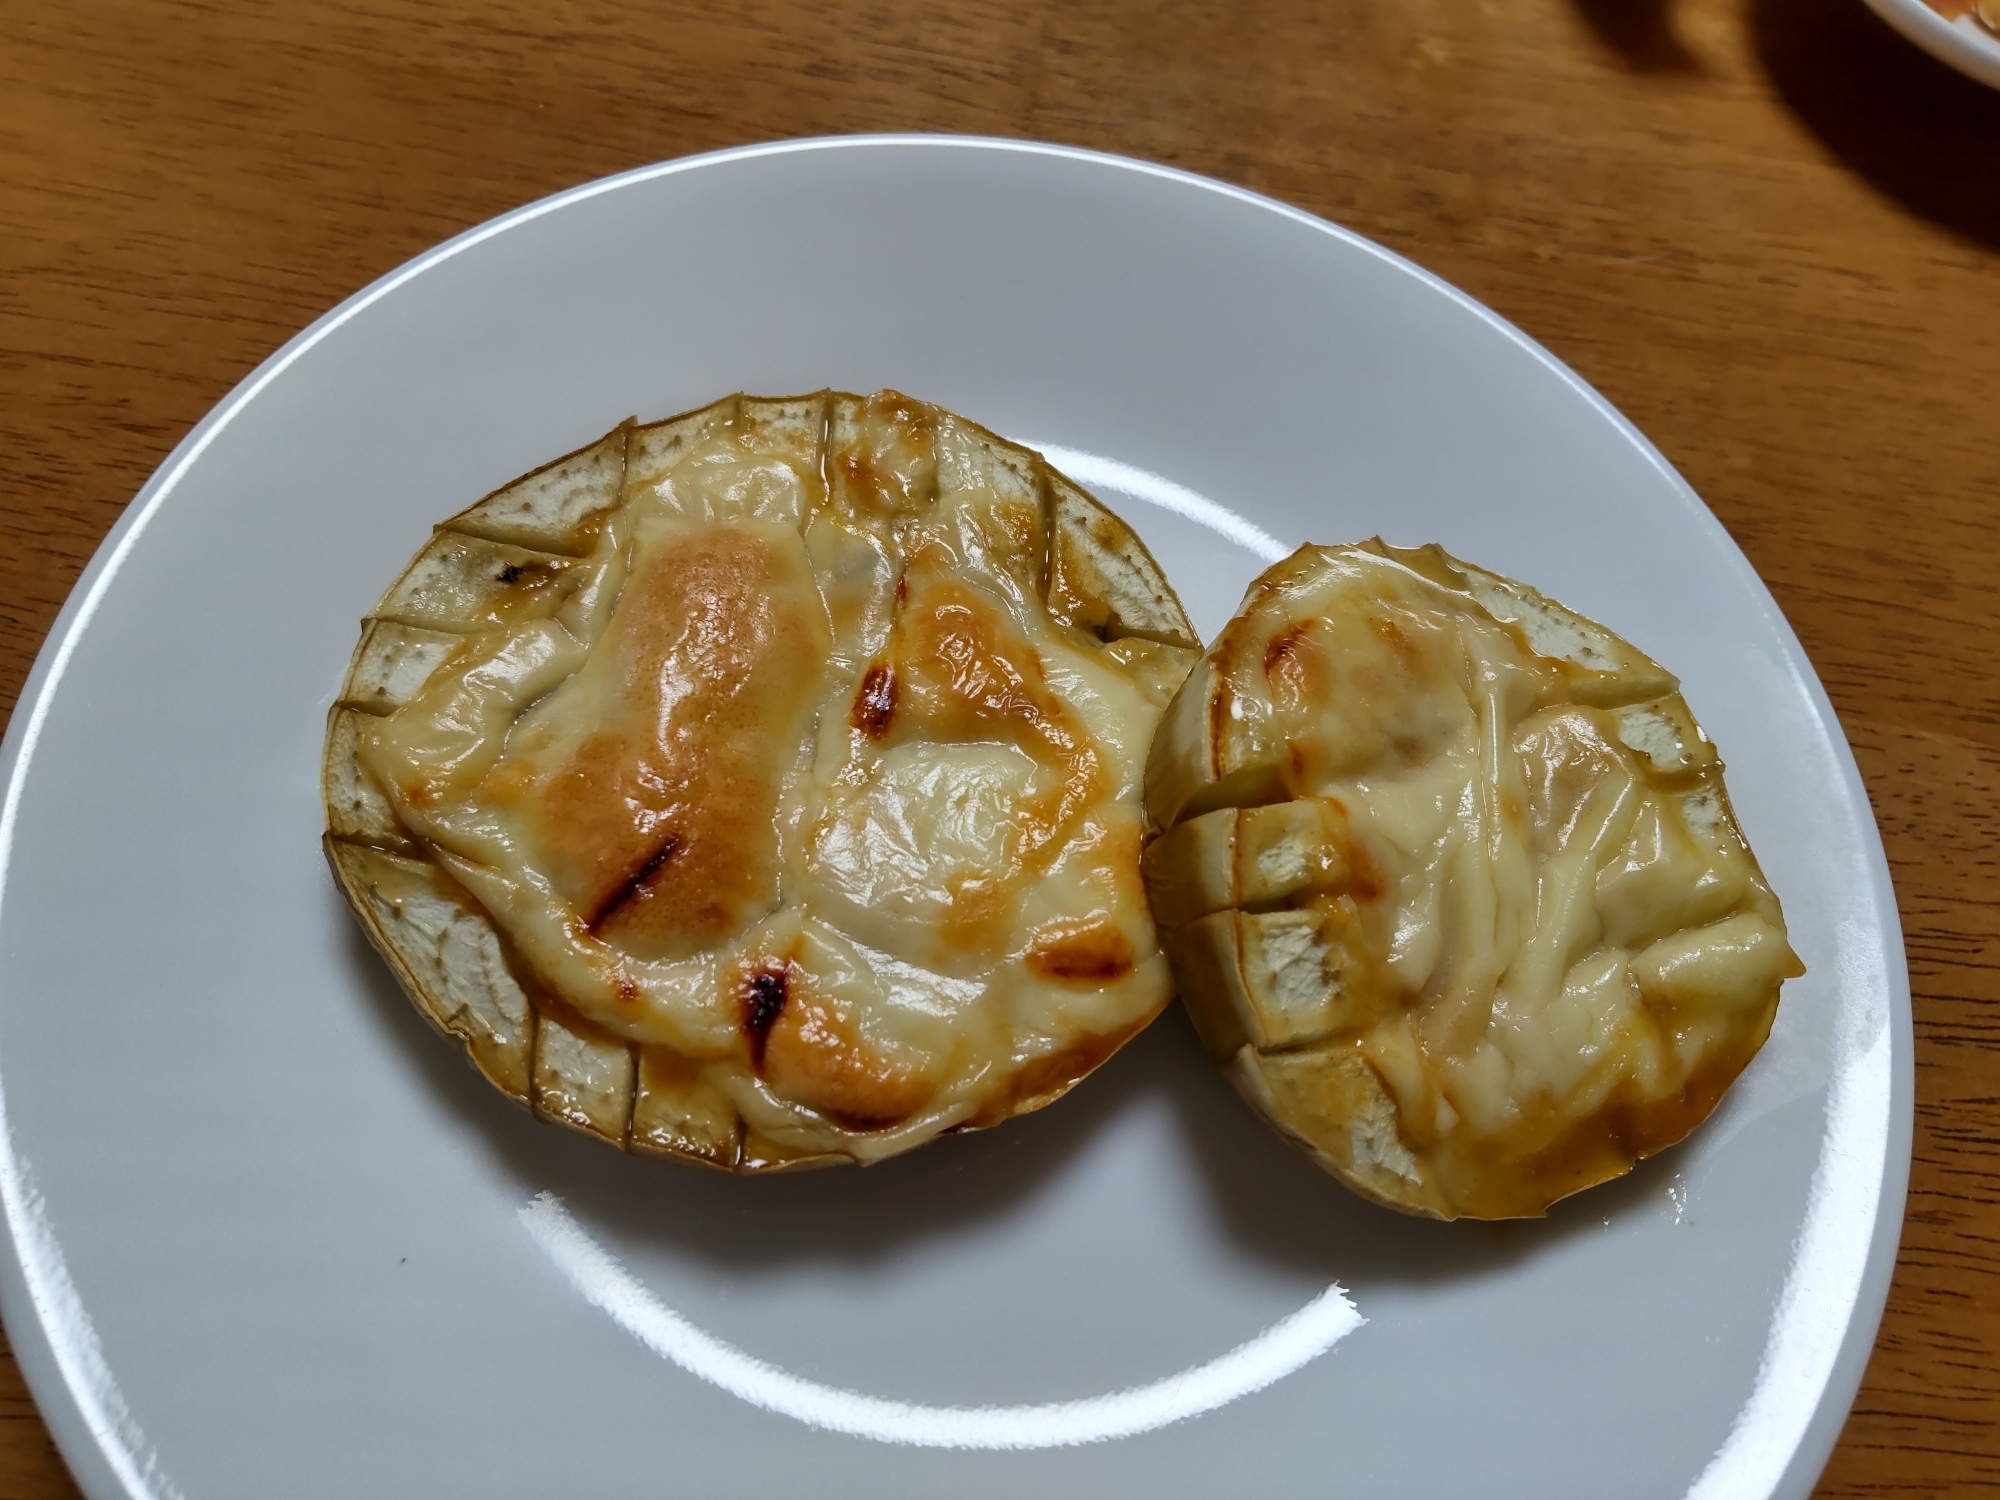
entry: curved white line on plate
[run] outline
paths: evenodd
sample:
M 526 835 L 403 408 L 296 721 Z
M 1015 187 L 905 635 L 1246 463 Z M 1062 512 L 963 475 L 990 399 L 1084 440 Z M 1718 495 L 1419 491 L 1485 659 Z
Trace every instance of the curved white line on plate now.
M 581 1294 L 656 1354 L 751 1404 L 824 1430 L 900 1445 L 960 1449 L 1040 1449 L 1100 1442 L 1138 1435 L 1221 1407 L 1264 1388 L 1317 1358 L 1365 1321 L 1337 1283 L 1266 1331 L 1218 1358 L 1144 1386 L 1072 1401 L 1020 1406 L 936 1407 L 864 1395 L 801 1378 L 749 1355 L 697 1327 L 642 1286 L 574 1220 L 558 1197 L 544 1191 L 520 1211 L 521 1221 L 543 1251 Z
M 37 1269 L 28 1286 L 37 1314 L 49 1334 L 53 1352 L 86 1424 L 121 1484 L 137 1500 L 181 1500 L 181 1493 L 162 1470 L 154 1447 L 134 1419 L 110 1371 L 94 1325 L 85 1310 L 48 1221 L 43 1200 L 28 1164 L 11 1150 L 0 1150 L 0 1200 L 6 1204 L 22 1262 Z M 4 1121 L 4 1100 L 0 1100 L 0 1121 Z
M 1276 562 L 1293 550 L 1244 517 L 1195 491 L 1155 473 L 1110 458 L 1061 446 L 1022 441 L 1021 445 L 1035 450 L 1064 475 L 1085 487 L 1100 486 L 1128 494 L 1199 523 L 1239 544 L 1265 562 Z

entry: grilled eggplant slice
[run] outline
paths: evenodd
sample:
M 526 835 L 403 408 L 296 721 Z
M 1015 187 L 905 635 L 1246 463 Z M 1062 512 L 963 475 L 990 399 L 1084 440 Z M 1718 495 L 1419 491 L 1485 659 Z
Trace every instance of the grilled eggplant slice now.
M 1441 1218 L 1530 1216 L 1681 1138 L 1704 1118 L 1768 1036 L 1783 979 L 1801 974 L 1775 897 L 1733 818 L 1717 752 L 1693 720 L 1672 676 L 1616 635 L 1526 587 L 1428 548 L 1404 551 L 1376 542 L 1301 549 L 1263 574 L 1170 705 L 1148 759 L 1146 882 L 1181 994 L 1210 1052 L 1258 1114 L 1356 1192 L 1399 1210 Z
M 1200 650 L 1177 599 L 1131 529 L 1035 455 L 943 410 L 888 392 L 724 401 L 650 426 L 629 423 L 447 520 L 367 619 L 325 741 L 326 850 L 354 910 L 420 1010 L 498 1087 L 539 1114 L 624 1147 L 752 1173 L 883 1158 L 951 1130 L 987 1126 L 1053 1101 L 1150 1021 L 1171 995 L 1139 874 L 1142 768 L 1157 718 Z

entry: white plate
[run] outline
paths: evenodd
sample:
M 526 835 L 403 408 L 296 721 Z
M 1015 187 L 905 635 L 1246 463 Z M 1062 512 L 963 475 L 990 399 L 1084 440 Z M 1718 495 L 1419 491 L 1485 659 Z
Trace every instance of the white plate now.
M 1921 0 L 1866 0 L 1870 7 L 1905 37 L 1961 73 L 2000 89 L 2000 38 L 1968 14 L 1950 22 Z
M 145 487 L 87 572 L 46 646 L 12 724 L 0 852 L 0 1197 L 11 1239 L 0 1309 L 63 1452 L 93 1497 L 654 1495 L 989 1496 L 1753 1497 L 1806 1495 L 1858 1383 L 1887 1288 L 1903 1201 L 1911 1117 L 1910 1008 L 1891 887 L 1865 796 L 1828 701 L 1769 595 L 1695 495 L 1620 416 L 1523 335 L 1411 265 L 1308 216 L 1216 183 L 1113 158 L 1011 143 L 909 137 L 792 143 L 655 166 L 535 204 L 434 250 L 315 323 L 212 412 Z M 628 414 L 665 415 L 734 389 L 781 391 L 898 386 L 1048 449 L 1139 524 L 1207 632 L 1224 621 L 1271 540 L 1436 539 L 1597 615 L 1669 664 L 1731 760 L 1731 789 L 1812 972 L 1788 987 L 1770 1045 L 1694 1140 L 1532 1225 L 1405 1221 L 1352 1198 L 1252 1122 L 1171 1014 L 1059 1107 L 868 1170 L 746 1182 L 631 1158 L 524 1117 L 431 1035 L 365 945 L 321 865 L 316 770 L 323 717 L 366 609 L 439 517 Z

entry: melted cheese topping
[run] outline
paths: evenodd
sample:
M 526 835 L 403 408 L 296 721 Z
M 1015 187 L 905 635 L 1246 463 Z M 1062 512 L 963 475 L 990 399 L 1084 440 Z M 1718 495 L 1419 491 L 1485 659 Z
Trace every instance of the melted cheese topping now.
M 1719 763 L 1663 672 L 1621 642 L 1526 590 L 1427 551 L 1401 554 L 1370 548 L 1307 548 L 1263 577 L 1173 706 L 1148 778 L 1152 810 L 1176 827 L 1149 852 L 1149 877 L 1191 1009 L 1249 1097 L 1365 1193 L 1445 1217 L 1528 1215 L 1678 1139 L 1707 1113 L 1767 1035 L 1782 978 L 1800 973 L 1778 905 L 1726 810 Z
M 1162 705 L 1194 653 L 1145 641 L 1106 642 L 1053 616 L 1044 602 L 1047 539 L 1035 491 L 976 428 L 891 394 L 847 407 L 831 432 L 720 416 L 694 433 L 633 434 L 622 501 L 592 521 L 588 554 L 490 628 L 466 636 L 405 705 L 357 731 L 356 754 L 406 830 L 487 910 L 543 999 L 644 1050 L 641 1073 L 719 1089 L 754 1131 L 788 1151 L 880 1156 L 951 1127 L 988 1124 L 1061 1091 L 1155 1015 L 1170 993 L 1138 873 L 1142 763 Z

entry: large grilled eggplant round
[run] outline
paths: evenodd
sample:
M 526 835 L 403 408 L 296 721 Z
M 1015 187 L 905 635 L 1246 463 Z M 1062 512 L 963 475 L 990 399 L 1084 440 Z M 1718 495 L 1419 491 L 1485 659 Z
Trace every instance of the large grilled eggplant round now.
M 355 912 L 418 1006 L 500 1089 L 546 1116 L 623 1146 L 748 1172 L 885 1157 L 952 1130 L 987 1126 L 1054 1100 L 1149 1022 L 1171 995 L 1139 875 L 1142 771 L 1155 723 L 1200 646 L 1157 566 L 1128 526 L 1033 454 L 943 410 L 891 393 L 726 400 L 653 425 L 627 424 L 447 520 L 369 616 L 329 727 L 324 765 L 328 856 Z

